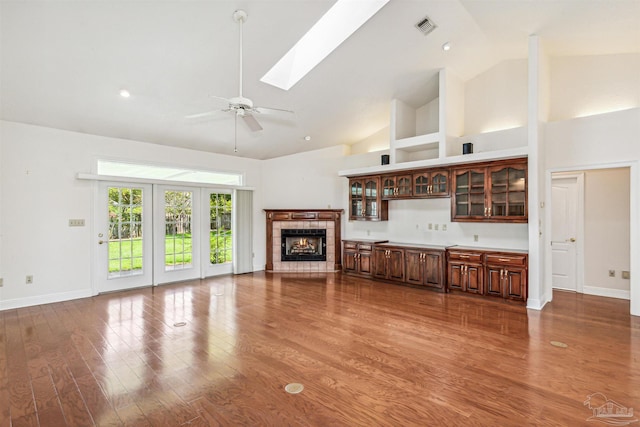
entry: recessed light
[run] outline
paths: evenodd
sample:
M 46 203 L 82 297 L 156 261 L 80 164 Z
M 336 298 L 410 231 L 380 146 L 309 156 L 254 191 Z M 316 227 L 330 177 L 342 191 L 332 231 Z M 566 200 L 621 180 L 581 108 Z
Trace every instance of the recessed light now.
M 442 45 L 442 50 L 446 52 L 450 50 L 451 48 L 451 46 L 449 42 L 447 42 Z
M 308 135 L 304 137 L 305 142 L 306 141 L 310 141 L 312 139 L 311 136 Z
M 129 98 L 130 96 L 130 92 L 124 89 L 123 89 L 119 91 L 120 96 L 125 98 Z

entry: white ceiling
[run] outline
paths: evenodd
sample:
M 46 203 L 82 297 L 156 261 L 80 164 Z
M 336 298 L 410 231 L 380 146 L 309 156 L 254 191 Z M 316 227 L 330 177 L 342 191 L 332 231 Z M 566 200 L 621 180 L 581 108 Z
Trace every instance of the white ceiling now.
M 238 96 L 238 26 L 232 19 L 233 10 L 245 9 L 249 16 L 244 26 L 244 96 L 253 100 L 256 105 L 295 110 L 295 116 L 258 116 L 264 130 L 253 134 L 238 120 L 238 156 L 264 159 L 341 144 L 353 144 L 388 126 L 390 99 L 397 97 L 419 106 L 433 88 L 428 82 L 440 67 L 448 67 L 465 81 L 505 59 L 527 57 L 528 34 L 540 34 L 550 55 L 579 55 L 640 52 L 640 0 L 393 0 L 288 92 L 260 82 L 260 78 L 332 5 L 334 0 L 162 1 L 1 1 L 0 6 L 0 119 L 100 135 L 234 155 L 234 121 L 232 113 L 222 113 L 212 118 L 185 120 L 185 115 L 226 107 L 209 95 Z M 439 27 L 425 38 L 413 25 L 428 15 Z M 453 47 L 449 53 L 442 52 L 441 45 L 449 40 Z M 126 100 L 117 93 L 124 87 L 133 95 Z

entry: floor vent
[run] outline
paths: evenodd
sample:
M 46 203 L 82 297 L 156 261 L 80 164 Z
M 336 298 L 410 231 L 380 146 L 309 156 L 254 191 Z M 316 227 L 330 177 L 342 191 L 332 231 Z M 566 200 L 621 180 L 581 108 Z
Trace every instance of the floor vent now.
M 416 22 L 415 26 L 423 35 L 427 35 L 428 34 L 437 28 L 437 25 L 432 21 L 431 21 L 429 17 L 425 17 L 417 23 Z

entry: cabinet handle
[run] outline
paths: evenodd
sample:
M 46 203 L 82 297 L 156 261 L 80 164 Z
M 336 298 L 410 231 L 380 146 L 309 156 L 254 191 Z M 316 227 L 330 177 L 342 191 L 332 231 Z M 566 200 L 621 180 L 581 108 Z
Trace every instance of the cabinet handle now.
M 491 207 L 489 207 L 488 210 L 488 216 L 491 216 Z
M 467 255 L 459 255 L 459 258 L 464 259 L 468 259 L 471 258 Z
M 488 209 L 486 206 L 484 209 L 484 214 L 485 218 L 487 215 Z
M 499 258 L 499 261 L 506 262 L 510 261 L 510 259 L 503 258 Z

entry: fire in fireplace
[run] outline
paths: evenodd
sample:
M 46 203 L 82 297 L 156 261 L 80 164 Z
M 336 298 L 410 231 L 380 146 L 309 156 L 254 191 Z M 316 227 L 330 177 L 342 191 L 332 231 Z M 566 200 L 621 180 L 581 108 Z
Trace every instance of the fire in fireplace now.
M 281 229 L 281 261 L 326 261 L 326 229 Z

